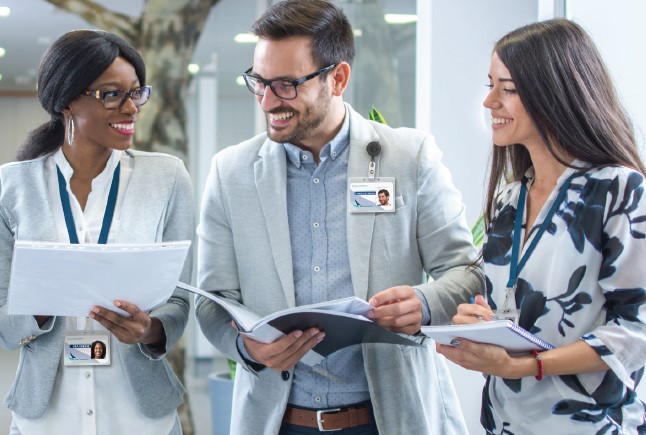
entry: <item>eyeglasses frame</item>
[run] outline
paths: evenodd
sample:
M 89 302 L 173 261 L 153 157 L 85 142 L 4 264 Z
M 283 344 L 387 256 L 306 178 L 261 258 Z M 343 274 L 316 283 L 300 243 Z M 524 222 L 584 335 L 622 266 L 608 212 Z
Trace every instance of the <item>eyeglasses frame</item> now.
M 256 93 L 250 86 L 247 80 L 247 77 L 252 77 L 262 83 L 266 88 L 269 87 L 276 97 L 285 100 L 292 100 L 298 98 L 298 87 L 304 83 L 333 69 L 338 63 L 333 63 L 310 74 L 294 80 L 284 79 L 277 79 L 267 80 L 257 75 L 251 74 L 253 67 L 251 67 L 243 73 L 243 76 L 248 89 L 255 95 L 264 96 L 264 92 L 262 95 Z M 272 83 L 276 81 L 290 82 L 294 88 L 295 94 L 293 98 L 287 98 L 279 96 L 272 84 Z
M 152 92 L 152 86 L 148 85 L 144 85 L 136 88 L 129 91 L 115 90 L 109 90 L 105 91 L 97 90 L 85 90 L 80 94 L 84 96 L 89 96 L 100 100 L 103 106 L 107 110 L 116 110 L 120 109 L 124 105 L 127 98 L 130 98 L 132 101 L 132 93 L 144 89 L 148 89 L 148 99 L 139 105 L 134 104 L 138 108 L 144 105 L 148 100 Z M 121 102 L 118 107 L 110 108 L 105 107 L 105 103 L 104 99 L 107 92 L 113 92 L 115 91 L 122 92 L 124 95 Z

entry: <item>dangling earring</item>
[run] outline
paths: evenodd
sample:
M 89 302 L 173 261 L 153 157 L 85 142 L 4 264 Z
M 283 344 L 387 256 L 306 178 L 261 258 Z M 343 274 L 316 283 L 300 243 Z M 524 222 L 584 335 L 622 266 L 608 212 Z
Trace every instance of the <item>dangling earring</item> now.
M 72 115 L 70 115 L 68 119 L 68 128 L 67 141 L 69 145 L 71 145 L 74 139 L 75 127 L 74 121 Z

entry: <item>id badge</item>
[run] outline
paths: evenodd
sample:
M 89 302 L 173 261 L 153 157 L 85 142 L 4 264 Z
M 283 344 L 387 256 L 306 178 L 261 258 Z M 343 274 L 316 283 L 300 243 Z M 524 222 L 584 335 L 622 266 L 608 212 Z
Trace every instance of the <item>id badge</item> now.
M 395 177 L 384 177 L 378 178 L 374 181 L 371 181 L 366 178 L 357 177 L 349 178 L 348 207 L 352 213 L 372 213 L 395 212 Z
M 68 331 L 65 336 L 64 345 L 64 366 L 80 366 L 101 365 L 105 366 L 110 365 L 110 358 L 111 354 L 110 347 L 110 334 L 93 331 L 86 332 L 80 331 Z
M 516 309 L 507 309 L 503 310 L 494 310 L 494 320 L 510 320 L 517 325 L 519 320 L 520 314 L 520 310 Z

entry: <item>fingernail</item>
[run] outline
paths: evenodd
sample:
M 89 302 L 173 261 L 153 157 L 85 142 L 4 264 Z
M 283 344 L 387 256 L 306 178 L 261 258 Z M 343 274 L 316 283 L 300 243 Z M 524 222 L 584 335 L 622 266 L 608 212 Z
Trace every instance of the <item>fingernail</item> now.
M 295 337 L 298 338 L 302 336 L 303 332 L 299 330 L 300 331 L 296 331 L 294 334 Z
M 374 299 L 370 299 L 368 302 L 370 306 L 375 307 L 377 304 L 375 300 Z
M 368 314 L 368 318 L 373 319 L 374 317 L 374 313 L 371 309 L 369 312 L 368 310 L 367 316 Z
M 115 306 L 120 307 L 122 306 L 120 305 L 122 305 L 120 301 L 115 301 Z
M 317 342 L 321 342 L 325 337 L 325 333 L 323 333 L 317 338 Z
M 461 342 L 459 339 L 455 339 L 455 338 L 451 340 L 449 344 L 452 346 L 458 346 L 462 343 Z
M 89 312 L 89 317 L 94 319 L 95 317 L 95 313 L 92 311 Z
M 312 336 L 314 336 L 320 332 L 319 330 L 315 328 L 315 329 L 312 330 L 310 334 Z

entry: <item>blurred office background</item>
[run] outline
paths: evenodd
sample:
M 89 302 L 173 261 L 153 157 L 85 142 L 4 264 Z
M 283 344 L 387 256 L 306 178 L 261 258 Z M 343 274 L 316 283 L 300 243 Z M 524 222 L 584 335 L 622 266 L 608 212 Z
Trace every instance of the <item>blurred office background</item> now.
M 635 123 L 639 143 L 643 149 L 646 124 L 646 85 L 643 80 L 646 58 L 642 55 L 646 32 L 642 22 L 646 14 L 646 3 L 639 0 L 387 0 L 333 0 L 345 10 L 355 29 L 357 54 L 350 85 L 344 98 L 365 115 L 374 104 L 391 125 L 421 128 L 434 134 L 457 186 L 462 191 L 469 222 L 474 224 L 481 211 L 486 168 L 491 146 L 488 114 L 482 107 L 492 46 L 499 37 L 520 25 L 556 16 L 566 16 L 582 24 L 595 40 L 609 66 L 624 102 Z M 264 130 L 264 118 L 254 98 L 241 81 L 241 75 L 252 63 L 253 41 L 249 41 L 247 30 L 271 0 L 221 0 L 211 11 L 194 56 L 193 77 L 187 101 L 189 142 L 186 163 L 192 176 L 198 203 L 210 160 L 214 153 Z M 67 30 L 92 27 L 76 15 L 59 10 L 44 0 L 0 0 L 0 163 L 10 162 L 28 132 L 48 119 L 35 98 L 35 78 L 39 60 L 47 45 Z M 208 344 L 192 321 L 186 332 L 186 378 L 197 435 L 212 434 L 207 374 L 225 369 L 224 359 Z M 470 433 L 483 433 L 479 423 L 480 392 L 483 382 L 482 376 L 451 366 Z M 18 352 L 0 351 L 0 395 L 4 396 L 12 381 L 18 361 Z M 100 5 L 136 17 L 141 11 L 144 0 L 95 0 Z M 7 432 L 11 414 L 0 406 L 0 434 Z M 646 401 L 646 387 L 642 386 L 639 397 Z M 3 7 L 10 8 L 10 14 L 3 17 Z

